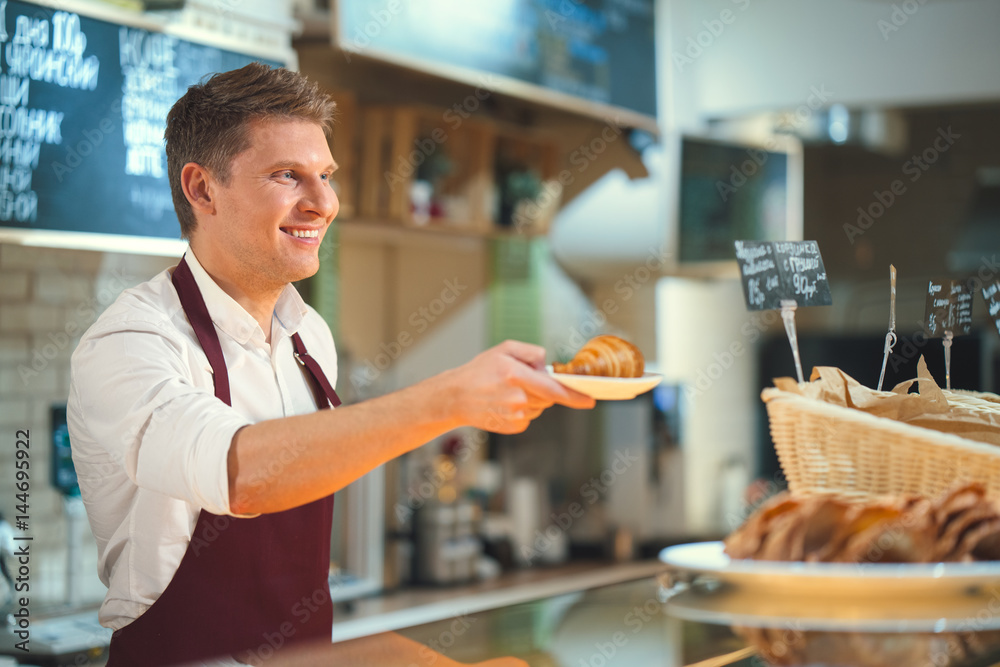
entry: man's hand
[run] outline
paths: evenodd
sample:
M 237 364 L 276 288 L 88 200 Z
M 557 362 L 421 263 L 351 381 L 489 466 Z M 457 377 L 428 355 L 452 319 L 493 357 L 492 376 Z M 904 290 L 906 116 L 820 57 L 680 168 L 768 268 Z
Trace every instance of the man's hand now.
M 428 383 L 432 385 L 441 383 L 441 396 L 450 398 L 457 412 L 454 416 L 459 423 L 499 433 L 520 433 L 545 409 L 556 403 L 574 408 L 593 408 L 595 403 L 594 399 L 566 387 L 549 377 L 545 370 L 545 350 L 541 347 L 517 341 L 509 340 L 483 352 L 464 365 L 430 379 Z

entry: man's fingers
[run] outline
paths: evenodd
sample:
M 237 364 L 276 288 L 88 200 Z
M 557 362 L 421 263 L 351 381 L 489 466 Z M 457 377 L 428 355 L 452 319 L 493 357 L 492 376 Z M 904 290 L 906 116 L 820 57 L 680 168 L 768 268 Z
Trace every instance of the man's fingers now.
M 545 349 L 540 346 L 515 340 L 506 340 L 498 346 L 502 351 L 534 369 L 544 369 L 545 363 Z
M 514 369 L 516 381 L 525 391 L 543 401 L 560 404 L 571 408 L 584 409 L 593 408 L 596 403 L 593 399 L 563 385 L 550 377 L 544 370 L 545 351 L 542 347 L 514 340 L 508 340 L 501 344 L 503 350 L 522 363 Z
M 596 399 L 561 385 L 564 395 L 554 400 L 554 402 L 567 407 L 578 409 L 590 409 L 596 406 Z
M 550 377 L 548 373 L 542 370 L 536 370 L 524 364 L 513 364 L 513 383 L 539 400 L 551 403 L 575 400 L 573 394 L 580 396 L 577 392 L 569 389 Z
M 593 408 L 596 403 L 593 398 L 565 386 L 550 377 L 546 372 L 527 370 L 527 372 L 519 375 L 519 379 L 523 379 L 522 387 L 525 391 L 534 396 L 536 400 L 547 401 L 551 404 L 556 403 L 572 408 L 583 409 Z

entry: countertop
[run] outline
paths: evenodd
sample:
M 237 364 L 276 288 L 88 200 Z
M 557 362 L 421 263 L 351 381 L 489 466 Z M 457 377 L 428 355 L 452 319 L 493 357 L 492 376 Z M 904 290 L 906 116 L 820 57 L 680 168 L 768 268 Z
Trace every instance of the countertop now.
M 527 569 L 505 574 L 496 579 L 463 586 L 410 588 L 352 601 L 348 604 L 338 604 L 334 613 L 333 641 L 341 641 L 454 617 L 613 584 L 652 576 L 664 570 L 664 564 L 656 560 L 616 563 L 598 561 L 578 562 L 557 567 Z
M 828 596 L 768 595 L 731 586 L 670 587 L 669 577 L 660 575 L 587 589 L 399 630 L 401 634 L 465 664 L 507 655 L 523 658 L 530 667 L 768 667 L 816 667 L 820 665 L 843 667 L 1000 667 L 1000 591 L 977 590 L 936 597 L 915 595 L 911 600 L 882 597 L 876 589 L 865 600 L 831 591 Z
M 577 563 L 561 568 L 522 571 L 490 582 L 456 588 L 411 590 L 357 601 L 349 613 L 339 608 L 333 631 L 336 642 L 297 646 L 268 665 L 336 664 L 394 666 L 446 664 L 442 657 L 469 665 L 503 656 L 516 656 L 532 667 L 744 667 L 836 665 L 840 667 L 1000 667 L 1000 586 L 939 590 L 933 594 L 900 591 L 890 596 L 877 589 L 846 592 L 838 585 L 822 594 L 788 591 L 778 594 L 768 581 L 754 587 L 704 581 L 677 585 L 658 560 L 623 564 Z

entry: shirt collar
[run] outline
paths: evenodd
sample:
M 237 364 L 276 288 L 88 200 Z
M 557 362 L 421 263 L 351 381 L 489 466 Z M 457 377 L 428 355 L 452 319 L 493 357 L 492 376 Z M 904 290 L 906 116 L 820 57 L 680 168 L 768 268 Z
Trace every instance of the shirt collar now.
M 243 346 L 255 335 L 264 340 L 264 333 L 255 318 L 251 315 L 216 283 L 199 262 L 193 250 L 189 247 L 184 256 L 201 293 L 213 322 L 218 328 Z M 275 305 L 274 314 L 281 326 L 291 335 L 298 330 L 307 311 L 306 304 L 293 285 L 287 284 Z

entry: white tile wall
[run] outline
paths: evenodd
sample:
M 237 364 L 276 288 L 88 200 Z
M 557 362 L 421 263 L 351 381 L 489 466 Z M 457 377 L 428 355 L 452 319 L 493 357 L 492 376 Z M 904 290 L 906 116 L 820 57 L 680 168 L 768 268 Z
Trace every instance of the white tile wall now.
M 38 613 L 66 602 L 67 542 L 68 527 L 63 499 L 49 484 L 51 438 L 49 417 L 52 404 L 65 402 L 69 389 L 69 358 L 83 332 L 123 290 L 149 278 L 175 263 L 176 259 L 0 244 L 0 512 L 11 518 L 16 504 L 13 471 L 16 430 L 29 429 L 31 437 L 30 533 L 33 537 L 32 611 Z M 290 39 L 296 27 L 288 0 L 189 0 L 185 10 L 173 18 L 174 27 L 187 28 L 250 48 L 277 53 L 288 52 L 290 61 L 295 62 Z M 81 575 L 73 598 L 78 604 L 101 601 L 105 591 L 96 574 L 96 549 L 88 527 L 83 528 L 84 544 L 76 564 Z
M 31 442 L 30 535 L 34 538 L 32 580 L 33 612 L 56 607 L 66 602 L 66 586 L 68 527 L 63 499 L 49 484 L 51 443 L 50 412 L 52 404 L 65 403 L 68 392 L 70 357 L 83 332 L 123 290 L 149 278 L 174 263 L 175 259 L 29 247 L 0 243 L 0 511 L 9 518 L 14 515 L 15 497 L 14 478 L 15 434 L 18 429 L 29 429 Z M 96 574 L 97 551 L 88 527 L 83 528 L 84 543 L 76 564 L 80 573 L 74 597 L 83 604 L 101 601 L 105 591 Z

